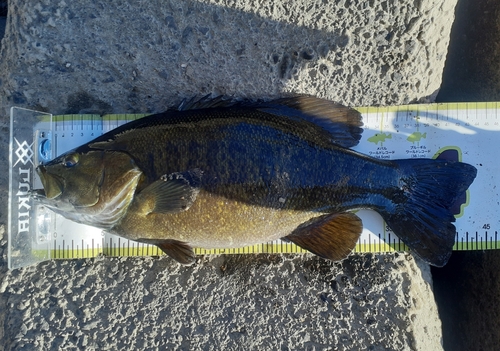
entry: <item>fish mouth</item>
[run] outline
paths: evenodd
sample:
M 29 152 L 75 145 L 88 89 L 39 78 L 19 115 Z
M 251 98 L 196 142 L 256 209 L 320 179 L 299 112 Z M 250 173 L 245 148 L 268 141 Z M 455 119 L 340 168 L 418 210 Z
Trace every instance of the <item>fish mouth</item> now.
M 61 195 L 64 188 L 64 181 L 59 177 L 55 175 L 48 173 L 45 167 L 42 165 L 35 168 L 41 180 L 43 186 L 43 190 L 41 189 L 36 190 L 33 192 L 35 196 L 43 196 L 48 199 L 53 199 Z

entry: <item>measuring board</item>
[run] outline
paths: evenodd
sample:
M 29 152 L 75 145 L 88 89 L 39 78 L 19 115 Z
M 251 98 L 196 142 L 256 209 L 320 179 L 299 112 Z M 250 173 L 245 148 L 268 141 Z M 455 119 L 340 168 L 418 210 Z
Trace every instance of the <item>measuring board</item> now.
M 500 157 L 500 103 L 457 103 L 410 105 L 390 107 L 358 107 L 363 116 L 364 130 L 360 143 L 352 149 L 376 158 L 387 159 L 410 158 L 442 158 L 462 161 L 474 165 L 478 170 L 477 178 L 466 193 L 456 204 L 457 229 L 455 250 L 479 250 L 500 248 L 498 233 L 500 227 L 499 164 L 496 157 Z M 163 254 L 157 247 L 121 238 L 98 229 L 72 222 L 39 205 L 33 203 L 29 195 L 29 190 L 43 188 L 35 170 L 36 166 L 57 156 L 129 121 L 145 116 L 144 114 L 128 115 L 55 115 L 13 107 L 11 111 L 8 260 L 9 268 L 15 268 L 54 258 L 82 258 L 100 255 L 125 256 L 158 255 Z M 364 229 L 355 248 L 355 252 L 377 252 L 398 251 L 407 249 L 376 212 L 361 209 L 357 214 L 363 221 Z M 306 251 L 290 243 L 278 241 L 243 248 L 209 250 L 195 249 L 196 254 L 233 253 L 290 253 Z

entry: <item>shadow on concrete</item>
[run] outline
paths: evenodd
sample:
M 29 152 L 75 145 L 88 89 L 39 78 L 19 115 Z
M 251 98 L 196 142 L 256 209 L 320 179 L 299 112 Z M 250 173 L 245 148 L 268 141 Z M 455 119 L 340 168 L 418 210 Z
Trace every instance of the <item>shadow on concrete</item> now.
M 436 101 L 439 102 L 474 101 L 500 101 L 500 75 L 498 59 L 498 52 L 500 45 L 498 41 L 499 29 L 500 2 L 493 0 L 459 0 L 456 9 L 456 18 L 452 28 L 448 55 L 444 68 L 442 85 Z
M 0 42 L 4 35 L 5 31 L 6 22 L 7 12 L 7 1 L 5 0 L 0 0 Z M 0 46 L 1 48 L 1 43 Z
M 6 17 L 7 15 L 7 7 L 8 3 L 7 0 L 0 0 L 0 17 Z
M 486 350 L 497 350 L 500 343 L 499 323 L 500 311 L 500 250 L 476 251 L 455 252 L 447 265 L 443 268 L 432 268 L 435 295 L 443 327 L 443 344 L 445 351 Z M 456 17 L 452 30 L 449 51 L 444 71 L 442 87 L 437 97 L 437 102 L 474 101 L 500 101 L 498 47 L 500 2 L 493 0 L 459 0 L 456 9 Z

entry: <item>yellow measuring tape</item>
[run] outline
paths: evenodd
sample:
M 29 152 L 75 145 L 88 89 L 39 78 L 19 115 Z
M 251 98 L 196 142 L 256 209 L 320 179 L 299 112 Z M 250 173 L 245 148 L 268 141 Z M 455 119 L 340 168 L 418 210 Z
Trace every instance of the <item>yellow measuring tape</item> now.
M 452 153 L 456 159 L 475 165 L 478 169 L 478 175 L 462 204 L 457 223 L 456 250 L 492 249 L 500 247 L 500 240 L 497 236 L 499 225 L 495 219 L 499 209 L 499 197 L 496 191 L 500 170 L 496 163 L 500 127 L 499 118 L 500 104 L 495 103 L 456 103 L 357 108 L 363 115 L 364 131 L 360 143 L 352 149 L 373 157 L 385 159 L 436 157 L 445 152 Z M 145 114 L 83 115 L 52 115 L 17 108 L 11 115 L 12 126 L 22 120 L 32 121 L 32 125 L 25 129 L 11 130 L 11 166 L 9 240 L 9 266 L 15 267 L 50 258 L 70 258 L 93 257 L 101 254 L 113 256 L 129 256 L 162 255 L 161 251 L 155 246 L 135 242 L 105 233 L 100 230 L 77 224 L 42 209 L 31 210 L 30 214 L 36 221 L 21 223 L 22 212 L 16 212 L 21 197 L 14 195 L 22 192 L 23 177 L 30 172 L 30 188 L 40 187 L 34 178 L 34 165 L 64 152 L 87 142 L 104 133 L 132 120 L 145 116 Z M 382 252 L 408 250 L 405 246 L 392 232 L 377 213 L 363 209 L 357 213 L 362 219 L 365 227 L 354 252 Z M 307 251 L 291 243 L 278 241 L 239 248 L 206 250 L 195 248 L 197 254 L 303 253 Z M 49 140 L 54 154 L 44 153 L 43 145 Z M 26 251 L 19 242 L 32 242 L 30 250 Z M 19 232 L 23 225 L 29 226 L 29 232 Z M 22 259 L 27 253 L 32 257 L 28 260 Z

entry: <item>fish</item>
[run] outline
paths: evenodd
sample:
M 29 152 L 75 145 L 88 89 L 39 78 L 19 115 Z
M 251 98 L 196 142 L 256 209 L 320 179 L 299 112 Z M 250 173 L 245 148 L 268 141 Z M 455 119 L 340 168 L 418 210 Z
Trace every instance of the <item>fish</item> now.
M 33 191 L 34 200 L 71 220 L 97 227 L 125 238 L 155 245 L 179 263 L 187 265 L 195 262 L 194 248 L 235 248 L 281 239 L 295 244 L 321 257 L 332 260 L 342 260 L 352 252 L 363 229 L 362 220 L 355 214 L 358 209 L 370 209 L 379 213 L 394 232 L 415 254 L 431 265 L 444 266 L 450 257 L 455 238 L 454 216 L 450 209 L 454 203 L 469 187 L 476 177 L 477 169 L 467 163 L 433 159 L 409 159 L 389 160 L 375 159 L 351 149 L 358 144 L 363 132 L 362 116 L 357 110 L 331 101 L 310 96 L 299 95 L 266 101 L 227 101 L 221 98 L 192 100 L 179 107 L 132 121 L 102 135 L 37 167 L 43 188 Z
M 370 142 L 374 142 L 377 146 L 379 142 L 382 144 L 388 139 L 392 139 L 392 134 L 387 133 L 376 133 L 375 135 L 367 139 Z
M 421 139 L 426 138 L 427 134 L 428 133 L 415 132 L 408 136 L 407 141 L 409 141 L 413 143 L 418 142 L 420 142 Z

